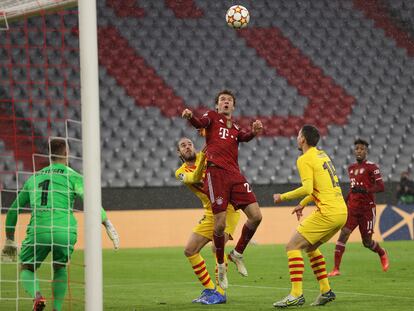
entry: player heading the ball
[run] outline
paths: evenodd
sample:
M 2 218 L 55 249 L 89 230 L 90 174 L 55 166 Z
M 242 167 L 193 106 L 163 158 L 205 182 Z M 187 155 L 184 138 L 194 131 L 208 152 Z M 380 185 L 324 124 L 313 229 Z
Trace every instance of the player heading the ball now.
M 228 284 L 224 259 L 224 253 L 226 218 L 227 206 L 231 203 L 236 209 L 242 209 L 248 218 L 243 227 L 241 236 L 235 248 L 229 255 L 230 260 L 235 261 L 236 265 L 242 264 L 242 254 L 256 231 L 262 219 L 261 212 L 252 188 L 240 171 L 238 163 L 238 147 L 240 142 L 248 142 L 261 132 L 263 128 L 261 121 L 257 120 L 253 122 L 250 129 L 241 128 L 232 118 L 236 103 L 236 97 L 228 90 L 223 90 L 216 95 L 215 102 L 215 110 L 208 111 L 201 117 L 194 116 L 191 110 L 185 109 L 182 113 L 182 117 L 188 120 L 197 129 L 204 128 L 206 137 L 206 154 L 207 162 L 206 177 L 204 182 L 207 186 L 207 191 L 214 216 L 214 231 L 213 238 L 216 249 L 216 255 L 218 266 L 218 273 L 219 285 L 226 290 Z

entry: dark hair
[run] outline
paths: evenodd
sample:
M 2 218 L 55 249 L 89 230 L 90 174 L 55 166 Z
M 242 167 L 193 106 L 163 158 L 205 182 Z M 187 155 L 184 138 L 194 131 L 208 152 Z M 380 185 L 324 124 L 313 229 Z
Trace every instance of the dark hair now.
M 367 148 L 369 147 L 369 143 L 366 141 L 360 138 L 359 138 L 354 141 L 354 145 L 362 144 L 363 145 L 367 147 Z
M 234 95 L 230 90 L 225 89 L 221 91 L 216 95 L 215 101 L 215 105 L 217 105 L 219 100 L 219 97 L 222 95 L 230 95 L 233 99 L 234 107 L 236 104 L 236 99 Z
M 320 134 L 318 130 L 315 126 L 307 124 L 303 126 L 301 130 L 302 134 L 305 138 L 306 141 L 309 146 L 316 146 L 319 141 L 320 137 Z
M 65 139 L 61 139 L 57 138 L 59 139 L 54 139 L 50 141 L 50 146 L 51 160 L 53 161 L 64 158 L 65 157 L 67 149 L 67 144 Z

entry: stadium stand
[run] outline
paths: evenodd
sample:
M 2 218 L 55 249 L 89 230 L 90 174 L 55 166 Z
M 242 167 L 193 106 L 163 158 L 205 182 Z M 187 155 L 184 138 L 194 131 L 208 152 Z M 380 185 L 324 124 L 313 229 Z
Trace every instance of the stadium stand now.
M 333 157 L 340 180 L 347 181 L 346 166 L 352 159 L 352 144 L 355 137 L 364 137 L 372 143 L 370 158 L 381 165 L 385 181 L 398 181 L 400 173 L 413 165 L 414 127 L 414 58 L 358 5 L 358 1 L 335 1 L 325 0 L 303 1 L 254 1 L 247 4 L 253 17 L 248 29 L 238 32 L 225 27 L 223 14 L 229 5 L 227 1 L 185 1 L 194 9 L 184 11 L 174 5 L 174 1 L 98 1 L 99 17 L 99 33 L 102 169 L 102 186 L 110 187 L 176 186 L 173 171 L 179 166 L 175 144 L 180 136 L 189 136 L 200 149 L 204 142 L 178 115 L 185 106 L 200 112 L 212 107 L 215 94 L 224 87 L 234 90 L 237 98 L 236 114 L 241 124 L 246 125 L 256 116 L 263 119 L 267 132 L 259 139 L 243 145 L 239 153 L 240 167 L 253 184 L 300 182 L 294 167 L 298 152 L 296 146 L 296 131 L 305 122 L 318 124 L 324 134 L 321 146 Z M 51 130 L 46 120 L 66 116 L 80 120 L 80 105 L 49 105 L 48 115 L 40 104 L 27 109 L 28 97 L 58 102 L 80 100 L 77 54 L 68 48 L 61 54 L 50 48 L 47 54 L 49 67 L 13 66 L 10 74 L 5 64 L 21 64 L 25 61 L 42 64 L 44 55 L 32 47 L 28 56 L 23 48 L 26 36 L 30 45 L 42 44 L 44 39 L 36 30 L 26 33 L 14 31 L 8 35 L 13 48 L 3 44 L 7 32 L 0 32 L 1 80 L 12 79 L 16 82 L 11 90 L 0 86 L 0 96 L 16 100 L 16 113 L 23 119 L 37 119 L 31 124 L 27 122 L 18 125 L 23 133 L 29 128 L 40 137 L 63 134 L 63 123 L 56 122 Z M 393 20 L 404 26 L 401 31 L 412 32 L 414 28 L 412 1 L 388 0 L 385 7 Z M 13 145 L 0 135 L 0 153 L 15 155 L 0 164 L 2 169 L 30 166 L 32 161 L 19 157 L 20 146 Z M 74 30 L 64 35 L 65 47 L 78 46 L 77 21 L 73 14 L 64 17 L 65 27 Z M 51 83 L 46 92 L 35 84 L 28 88 L 26 81 L 44 80 L 46 76 Z M 45 42 L 49 47 L 61 43 L 55 32 L 49 32 Z M 51 14 L 47 23 L 60 28 L 61 17 Z M 0 117 L 6 121 L 9 113 L 3 104 L 0 108 Z M 2 181 L 5 187 L 13 187 L 13 176 Z M 29 19 L 31 28 L 40 27 L 38 18 Z M 60 70 L 52 65 L 63 63 L 71 64 Z M 8 126 L 2 121 L 0 126 L 4 134 Z M 32 143 L 29 148 L 34 151 L 41 145 Z M 70 81 L 64 90 L 61 86 L 62 81 Z M 74 131 L 73 136 L 80 138 L 80 131 Z

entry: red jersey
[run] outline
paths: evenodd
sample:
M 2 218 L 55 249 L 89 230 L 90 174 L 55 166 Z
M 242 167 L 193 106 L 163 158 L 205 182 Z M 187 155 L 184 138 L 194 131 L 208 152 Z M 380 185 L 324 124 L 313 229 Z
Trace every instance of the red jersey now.
M 217 113 L 216 111 L 208 111 L 200 118 L 194 116 L 188 121 L 196 128 L 206 128 L 206 154 L 207 160 L 224 169 L 235 172 L 240 172 L 238 161 L 238 148 L 239 142 L 246 142 L 251 140 L 255 136 L 252 131 L 240 128 L 233 120 L 227 119 L 225 115 Z
M 347 197 L 347 202 L 348 208 L 362 208 L 371 207 L 375 206 L 374 193 L 384 191 L 384 184 L 380 172 L 379 167 L 374 163 L 366 160 L 360 163 L 357 162 L 352 164 L 348 168 L 348 172 L 350 180 L 350 185 L 351 189 Z M 352 191 L 354 189 L 361 189 L 367 193 L 356 193 Z

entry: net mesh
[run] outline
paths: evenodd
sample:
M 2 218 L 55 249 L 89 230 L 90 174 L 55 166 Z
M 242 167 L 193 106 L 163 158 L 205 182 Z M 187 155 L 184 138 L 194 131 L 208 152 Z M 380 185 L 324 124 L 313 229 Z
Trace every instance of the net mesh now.
M 78 1 L 74 0 L 34 0 L 36 1 L 30 0 L 3 0 L 0 4 L 0 12 L 4 12 L 5 17 L 13 19 L 13 18 L 38 12 L 42 10 L 48 10 L 67 6 L 72 5 Z
M 45 10 L 69 1 L 14 1 L 3 1 L 0 7 L 0 19 L 2 13 L 9 21 L 7 30 L 0 31 L 0 204 L 1 211 L 0 232 L 0 246 L 2 250 L 5 243 L 5 218 L 7 210 L 26 180 L 36 171 L 50 164 L 48 141 L 55 137 L 65 138 L 69 146 L 70 166 L 80 172 L 82 167 L 81 150 L 79 54 L 78 31 L 78 14 L 76 9 L 65 9 L 51 12 Z M 29 310 L 32 306 L 32 299 L 24 291 L 19 281 L 19 262 L 2 262 L 0 264 L 0 304 L 2 310 Z M 83 260 L 75 257 L 68 268 L 68 279 L 69 285 L 65 300 L 66 309 L 73 310 L 73 304 L 83 297 Z M 48 301 L 53 300 L 51 284 L 53 277 L 53 258 L 49 255 L 35 274 L 39 280 L 42 293 Z M 30 208 L 22 207 L 23 212 L 20 216 L 16 227 L 15 238 L 19 245 L 25 237 L 25 230 L 30 218 Z M 32 11 L 37 11 L 35 16 L 26 15 Z M 20 15 L 20 18 L 9 19 Z

